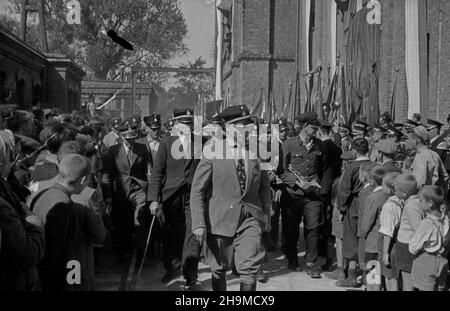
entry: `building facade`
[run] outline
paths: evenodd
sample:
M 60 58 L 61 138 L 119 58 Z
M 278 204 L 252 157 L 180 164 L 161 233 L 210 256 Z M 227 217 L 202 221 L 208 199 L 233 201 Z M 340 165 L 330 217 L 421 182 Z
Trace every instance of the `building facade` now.
M 27 45 L 21 40 L 0 26 L 0 104 L 15 104 L 21 109 L 30 110 L 35 106 L 42 108 L 59 108 L 65 111 L 69 112 L 81 109 L 81 81 L 85 74 L 82 68 L 64 55 L 58 54 L 43 54 Z
M 263 103 L 275 102 L 276 107 L 272 111 L 272 115 L 280 115 L 280 111 L 289 111 L 285 115 L 292 116 L 306 110 L 314 110 L 325 115 L 330 110 L 349 119 L 363 116 L 370 123 L 376 123 L 381 112 L 388 111 L 394 115 L 396 121 L 401 122 L 418 112 L 423 115 L 423 119 L 430 118 L 445 121 L 450 111 L 448 100 L 450 93 L 450 14 L 450 1 L 435 0 L 223 0 L 218 2 L 218 62 L 222 79 L 221 94 L 226 104 L 241 103 L 253 106 L 258 102 L 261 91 Z M 295 109 L 287 105 L 293 102 L 297 103 Z

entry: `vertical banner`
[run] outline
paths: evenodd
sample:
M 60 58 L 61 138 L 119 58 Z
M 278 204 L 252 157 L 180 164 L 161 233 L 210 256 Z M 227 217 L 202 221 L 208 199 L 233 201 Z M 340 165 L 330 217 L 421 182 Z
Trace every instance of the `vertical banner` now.
M 337 54 L 337 5 L 336 1 L 331 1 L 330 21 L 331 51 L 331 71 L 332 75 L 334 75 L 337 69 L 336 70 Z
M 419 1 L 423 0 L 407 0 L 405 3 L 405 34 L 406 38 L 405 47 L 405 55 L 406 75 L 408 95 L 408 117 L 411 118 L 414 113 L 420 113 L 420 107 L 421 92 L 420 83 L 420 58 L 419 35 Z
M 305 45 L 306 69 L 307 72 L 311 71 L 311 65 L 309 60 L 310 58 L 310 43 L 309 45 L 310 39 L 310 27 L 311 7 L 311 0 L 305 0 L 305 37 L 306 35 Z
M 216 70 L 215 93 L 215 100 L 221 100 L 223 91 L 222 86 L 222 65 L 223 33 L 223 16 L 221 12 L 217 8 L 221 1 L 222 0 L 216 0 L 216 9 L 215 7 L 217 33 L 216 42 Z

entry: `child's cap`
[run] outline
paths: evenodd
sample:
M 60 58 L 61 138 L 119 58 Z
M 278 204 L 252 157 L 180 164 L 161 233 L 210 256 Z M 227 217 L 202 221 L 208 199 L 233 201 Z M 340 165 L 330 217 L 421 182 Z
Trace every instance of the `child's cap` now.
M 394 187 L 395 189 L 399 189 L 406 193 L 406 194 L 410 196 L 416 194 L 417 194 L 418 189 L 418 185 L 416 180 L 414 176 L 407 174 L 404 174 L 397 176 L 394 181 Z

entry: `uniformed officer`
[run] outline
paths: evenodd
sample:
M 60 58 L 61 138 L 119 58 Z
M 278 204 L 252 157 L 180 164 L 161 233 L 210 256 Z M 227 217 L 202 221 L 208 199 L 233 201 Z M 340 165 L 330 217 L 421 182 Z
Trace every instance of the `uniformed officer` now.
M 162 281 L 168 282 L 177 277 L 181 267 L 184 275 L 186 289 L 198 289 L 198 266 L 201 248 L 200 244 L 195 238 L 192 232 L 191 220 L 190 197 L 192 182 L 199 159 L 195 157 L 195 145 L 196 141 L 193 134 L 194 119 L 193 110 L 175 108 L 173 117 L 174 123 L 173 134 L 162 139 L 154 160 L 150 183 L 149 199 L 151 203 L 150 208 L 153 215 L 157 215 L 163 223 L 163 260 L 166 271 Z
M 366 137 L 368 133 L 366 124 L 362 123 L 364 122 L 356 121 L 352 126 L 352 133 L 353 139 L 361 138 L 365 138 Z
M 437 147 L 440 143 L 444 141 L 443 137 L 441 137 L 441 128 L 443 127 L 443 123 L 430 119 L 428 119 L 428 125 L 426 128 L 428 131 L 430 138 L 430 149 L 436 152 L 437 152 Z
M 283 143 L 280 158 L 280 162 L 281 178 L 287 186 L 287 195 L 284 196 L 282 204 L 287 207 L 283 220 L 283 226 L 285 227 L 286 249 L 286 254 L 288 261 L 288 268 L 295 270 L 299 269 L 297 246 L 299 235 L 298 229 L 302 218 L 304 219 L 304 234 L 306 241 L 306 261 L 307 263 L 306 270 L 309 276 L 313 278 L 320 278 L 320 272 L 316 264 L 319 248 L 319 229 L 323 222 L 322 204 L 318 187 L 312 185 L 314 181 L 320 181 L 322 152 L 320 147 L 314 140 L 317 131 L 320 125 L 318 121 L 316 113 L 305 113 L 297 118 L 298 122 L 301 127 L 300 133 L 297 137 L 289 139 Z

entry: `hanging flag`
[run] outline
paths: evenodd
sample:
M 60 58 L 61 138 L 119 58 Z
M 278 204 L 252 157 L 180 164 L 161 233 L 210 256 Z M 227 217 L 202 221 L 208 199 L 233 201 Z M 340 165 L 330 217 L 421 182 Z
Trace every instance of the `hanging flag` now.
M 396 92 L 398 77 L 399 68 L 395 68 L 396 73 L 395 74 L 395 78 L 394 85 L 392 93 L 390 109 L 390 111 L 393 122 L 395 122 L 396 116 L 395 117 L 396 103 Z
M 265 120 L 266 114 L 267 114 L 266 109 L 266 103 L 265 96 L 263 96 L 262 105 L 262 107 L 260 117 L 261 118 Z
M 289 90 L 287 106 L 283 112 L 284 113 L 284 117 L 288 119 L 292 122 L 294 117 L 292 113 L 291 114 L 292 104 L 292 80 L 289 84 Z
M 264 89 L 262 88 L 261 87 L 258 99 L 252 107 L 251 115 L 259 115 L 262 108 L 262 102 Z
M 314 100 L 311 106 L 311 110 L 316 112 L 321 120 L 322 119 L 324 118 L 323 109 L 322 87 L 322 77 L 321 72 L 322 74 L 322 69 L 323 68 L 319 67 L 315 85 Z
M 284 87 L 282 87 L 281 92 L 281 110 L 279 114 L 278 113 L 278 117 L 285 117 L 285 113 L 287 106 L 285 99 L 285 96 Z
M 326 100 L 323 104 L 324 112 L 324 119 L 328 119 L 330 114 L 333 110 L 334 104 L 336 97 L 336 87 L 338 75 L 338 71 L 336 70 L 330 83 L 328 87 L 327 96 Z
M 278 109 L 273 93 L 271 95 L 272 99 L 271 106 L 271 116 L 269 121 L 272 121 L 277 119 L 278 117 Z M 270 125 L 270 122 L 269 123 Z

